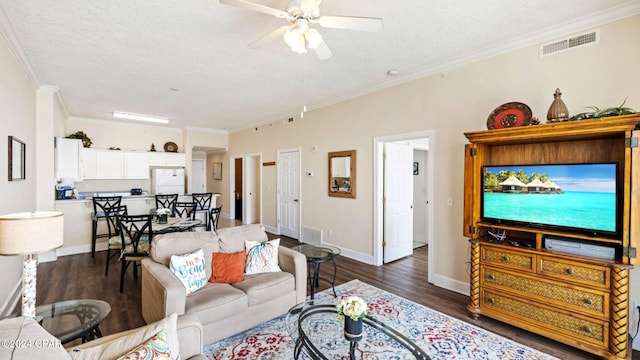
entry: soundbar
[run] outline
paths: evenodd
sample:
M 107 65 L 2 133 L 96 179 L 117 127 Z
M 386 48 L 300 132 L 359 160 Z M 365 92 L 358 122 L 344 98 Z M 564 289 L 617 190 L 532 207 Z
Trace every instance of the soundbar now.
M 547 249 L 565 253 L 611 260 L 615 259 L 615 248 L 605 246 L 583 243 L 584 242 L 570 241 L 547 237 L 545 240 L 545 248 Z

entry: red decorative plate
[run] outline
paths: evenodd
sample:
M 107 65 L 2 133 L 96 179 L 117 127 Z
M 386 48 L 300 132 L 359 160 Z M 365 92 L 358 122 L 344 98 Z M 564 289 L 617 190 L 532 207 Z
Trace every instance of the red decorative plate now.
M 502 105 L 493 110 L 493 111 L 489 116 L 487 122 L 487 129 L 496 129 L 530 125 L 532 121 L 532 113 L 530 108 L 525 104 L 518 102 L 511 102 Z

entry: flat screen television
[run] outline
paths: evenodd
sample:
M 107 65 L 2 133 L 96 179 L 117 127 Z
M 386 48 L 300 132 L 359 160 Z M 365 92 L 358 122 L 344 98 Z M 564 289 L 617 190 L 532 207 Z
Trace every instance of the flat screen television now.
M 620 232 L 618 163 L 590 163 L 585 164 L 519 165 L 498 165 L 484 166 L 482 170 L 481 219 L 486 222 L 500 224 L 513 224 L 521 226 L 562 230 L 585 233 L 591 236 L 617 236 Z

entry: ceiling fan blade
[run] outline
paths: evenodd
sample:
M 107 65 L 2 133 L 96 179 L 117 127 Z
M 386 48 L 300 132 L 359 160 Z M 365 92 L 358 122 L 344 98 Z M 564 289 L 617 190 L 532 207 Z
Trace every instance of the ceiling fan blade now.
M 268 42 L 276 38 L 281 37 L 282 37 L 287 30 L 290 26 L 283 26 L 266 35 L 259 39 L 254 41 L 248 45 L 248 47 L 253 49 L 261 47 Z
M 320 60 L 324 60 L 329 58 L 333 55 L 331 51 L 323 39 L 319 44 L 314 50 L 316 54 Z
M 336 16 L 322 16 L 318 18 L 318 22 L 322 27 L 366 31 L 376 32 L 382 30 L 383 24 L 381 18 L 358 17 Z
M 222 4 L 229 5 L 239 7 L 258 12 L 274 16 L 280 18 L 286 18 L 289 16 L 287 12 L 273 8 L 253 3 L 248 1 L 242 0 L 218 0 Z

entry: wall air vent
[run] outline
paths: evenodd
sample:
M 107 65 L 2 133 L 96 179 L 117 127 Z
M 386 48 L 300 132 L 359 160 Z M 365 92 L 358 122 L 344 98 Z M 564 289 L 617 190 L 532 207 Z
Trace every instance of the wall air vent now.
M 599 29 L 568 38 L 556 41 L 549 43 L 539 45 L 540 57 L 566 51 L 585 46 L 589 45 L 598 44 L 600 40 L 600 33 Z
M 323 238 L 323 231 L 320 229 L 313 228 L 305 226 L 303 226 L 302 229 L 302 241 L 306 243 L 314 245 L 318 245 L 322 244 Z

